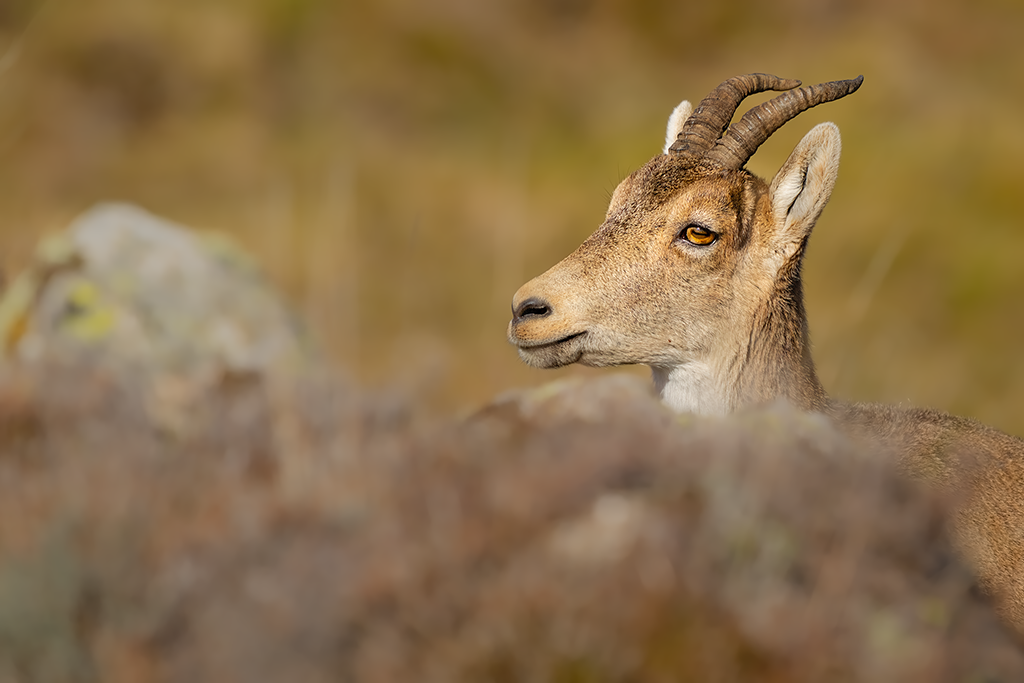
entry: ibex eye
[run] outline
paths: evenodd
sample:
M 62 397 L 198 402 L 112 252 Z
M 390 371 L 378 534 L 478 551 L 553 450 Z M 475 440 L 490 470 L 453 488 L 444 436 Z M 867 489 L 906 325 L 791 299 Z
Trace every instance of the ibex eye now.
M 689 242 L 695 245 L 702 246 L 707 246 L 715 242 L 718 238 L 718 234 L 704 227 L 697 225 L 692 225 L 685 227 L 682 233 L 682 237 Z

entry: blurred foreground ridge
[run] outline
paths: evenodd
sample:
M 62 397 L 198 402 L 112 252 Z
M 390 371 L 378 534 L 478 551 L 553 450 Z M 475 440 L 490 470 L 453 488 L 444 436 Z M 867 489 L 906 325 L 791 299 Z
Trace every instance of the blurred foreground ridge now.
M 0 681 L 710 681 L 1024 681 L 1024 655 L 1001 627 L 952 552 L 944 530 L 948 502 L 897 475 L 882 451 L 855 446 L 823 419 L 779 404 L 717 420 L 673 415 L 652 396 L 646 381 L 614 375 L 505 394 L 462 420 L 419 421 L 414 400 L 366 395 L 312 358 L 293 314 L 248 258 L 221 241 L 202 238 L 130 206 L 98 207 L 41 247 L 36 264 L 12 283 L 0 301 L 4 361 L 0 369 Z

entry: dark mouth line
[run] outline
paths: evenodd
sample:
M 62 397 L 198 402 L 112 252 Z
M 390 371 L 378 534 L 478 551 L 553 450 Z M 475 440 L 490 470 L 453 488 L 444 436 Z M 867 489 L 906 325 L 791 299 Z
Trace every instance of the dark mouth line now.
M 520 348 L 531 350 L 543 349 L 566 343 L 587 333 L 585 330 L 580 332 L 574 333 L 553 341 L 530 346 L 520 346 Z

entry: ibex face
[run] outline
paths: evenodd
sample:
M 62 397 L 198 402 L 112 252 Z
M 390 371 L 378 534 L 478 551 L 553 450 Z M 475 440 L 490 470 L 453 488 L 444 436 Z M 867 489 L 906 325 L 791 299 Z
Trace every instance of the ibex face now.
M 730 283 L 740 275 L 760 280 L 758 268 L 750 269 L 750 260 L 761 260 L 762 244 L 753 245 L 771 225 L 764 184 L 742 172 L 703 175 L 675 168 L 674 159 L 661 155 L 625 179 L 616 189 L 604 224 L 573 253 L 545 273 L 526 284 L 515 294 L 509 334 L 524 361 L 538 367 L 554 367 L 576 362 L 598 366 L 623 364 L 676 365 L 700 358 L 722 340 L 721 330 L 747 302 L 738 299 Z
M 509 338 L 525 362 L 538 367 L 555 367 L 578 362 L 589 365 L 645 364 L 651 366 L 664 400 L 678 410 L 725 413 L 744 404 L 781 395 L 812 409 L 826 398 L 810 364 L 799 277 L 803 246 L 832 189 L 837 172 L 840 146 L 838 131 L 833 124 L 821 124 L 803 139 L 770 186 L 742 168 L 759 145 L 789 118 L 814 105 L 841 97 L 859 88 L 860 79 L 791 90 L 800 83 L 761 74 L 727 80 L 692 112 L 685 101 L 670 118 L 665 152 L 625 179 L 616 189 L 604 223 L 577 250 L 547 272 L 524 285 L 514 296 Z M 771 89 L 790 91 L 750 111 L 722 136 L 737 106 L 749 94 Z

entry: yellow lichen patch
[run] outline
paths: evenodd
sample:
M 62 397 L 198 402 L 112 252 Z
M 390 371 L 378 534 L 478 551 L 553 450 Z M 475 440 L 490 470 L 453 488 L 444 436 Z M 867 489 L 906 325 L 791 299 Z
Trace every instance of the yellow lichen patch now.
M 30 316 L 30 309 L 37 290 L 36 278 L 28 272 L 17 277 L 6 290 L 0 301 L 0 356 L 7 356 L 12 352 L 27 329 Z
M 109 336 L 115 327 L 116 313 L 113 307 L 106 303 L 94 283 L 83 279 L 74 285 L 68 292 L 69 309 L 72 313 L 66 319 L 63 325 L 65 331 L 75 338 L 88 342 L 100 340 Z

